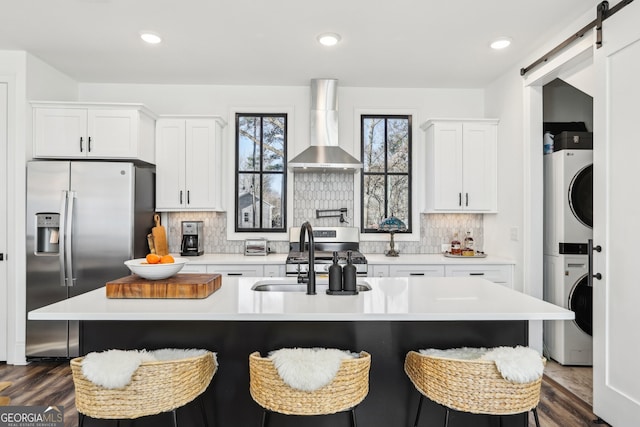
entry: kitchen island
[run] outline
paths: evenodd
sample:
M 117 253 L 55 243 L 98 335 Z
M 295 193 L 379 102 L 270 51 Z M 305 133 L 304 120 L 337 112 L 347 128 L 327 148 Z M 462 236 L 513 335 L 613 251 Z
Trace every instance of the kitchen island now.
M 335 347 L 356 351 L 365 350 L 372 355 L 369 395 L 356 410 L 361 425 L 380 427 L 411 425 L 419 396 L 402 370 L 406 351 L 430 347 L 443 348 L 470 346 L 526 345 L 528 341 L 528 320 L 566 320 L 574 318 L 572 312 L 479 278 L 362 278 L 372 289 L 353 296 L 328 296 L 319 289 L 318 295 L 310 296 L 302 292 L 258 292 L 251 289 L 255 283 L 291 282 L 293 279 L 224 277 L 221 289 L 202 300 L 175 300 L 107 299 L 103 288 L 30 312 L 29 320 L 81 320 L 81 353 L 112 348 L 129 349 L 171 347 L 199 347 L 217 351 L 220 367 L 205 397 L 210 418 L 218 427 L 259 425 L 261 410 L 251 399 L 248 389 L 248 355 L 255 350 L 264 353 L 282 347 Z M 451 418 L 452 425 L 492 425 L 489 417 L 455 413 Z M 305 419 L 304 425 L 312 426 L 347 425 L 347 414 Z M 445 410 L 430 402 L 423 409 L 423 425 L 442 422 Z M 300 425 L 297 417 L 274 416 L 272 426 Z M 506 426 L 526 426 L 526 415 L 505 417 Z M 197 411 L 181 411 L 179 416 L 184 417 L 186 425 L 198 425 Z

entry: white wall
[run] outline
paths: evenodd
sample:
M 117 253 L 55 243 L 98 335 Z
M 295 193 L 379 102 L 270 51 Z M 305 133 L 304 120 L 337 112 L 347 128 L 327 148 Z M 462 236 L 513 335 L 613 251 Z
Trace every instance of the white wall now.
M 8 306 L 8 349 L 7 362 L 15 364 L 25 363 L 25 285 L 26 281 L 25 268 L 25 191 L 25 162 L 31 158 L 31 109 L 27 101 L 34 99 L 56 99 L 71 100 L 77 98 L 77 84 L 71 79 L 30 54 L 20 51 L 0 51 L 0 80 L 3 75 L 10 76 L 10 87 L 9 112 L 9 137 L 8 156 L 9 160 L 8 211 L 8 222 L 11 226 L 8 235 L 10 251 L 8 255 L 9 271 Z
M 488 251 L 516 259 L 514 288 L 542 299 L 543 292 L 542 273 L 543 204 L 542 165 L 542 85 L 560 76 L 588 93 L 593 85 L 593 76 L 585 67 L 589 60 L 576 61 L 553 72 L 545 71 L 557 67 L 565 61 L 563 53 L 553 57 L 549 61 L 533 70 L 528 75 L 546 75 L 546 80 L 531 86 L 526 85 L 527 81 L 520 75 L 520 67 L 528 66 L 591 21 L 597 12 L 593 9 L 571 23 L 567 23 L 555 33 L 550 32 L 540 38 L 547 41 L 536 51 L 531 53 L 488 86 L 485 93 L 486 115 L 500 117 L 499 136 L 499 213 L 492 217 L 485 214 L 485 245 Z M 535 349 L 542 350 L 542 322 L 530 322 L 530 343 Z M 511 230 L 516 227 L 518 242 L 511 239 Z M 589 36 L 575 43 L 589 42 Z M 538 117 L 533 122 L 531 117 Z
M 8 118 L 7 175 L 8 179 L 6 207 L 8 224 L 21 224 L 23 219 L 19 217 L 23 211 L 24 191 L 20 191 L 23 187 L 19 187 L 20 177 L 24 175 L 24 169 L 20 167 L 24 162 L 25 128 L 25 118 L 26 104 L 25 100 L 26 74 L 26 53 L 18 51 L 0 51 L 0 80 L 8 83 Z M 7 339 L 7 363 L 24 363 L 24 327 L 15 319 L 24 317 L 24 269 L 19 268 L 20 259 L 24 259 L 24 229 L 12 225 L 7 231 L 7 293 L 7 301 L 0 301 L 0 314 L 8 316 L 6 337 L 0 332 L 0 339 Z

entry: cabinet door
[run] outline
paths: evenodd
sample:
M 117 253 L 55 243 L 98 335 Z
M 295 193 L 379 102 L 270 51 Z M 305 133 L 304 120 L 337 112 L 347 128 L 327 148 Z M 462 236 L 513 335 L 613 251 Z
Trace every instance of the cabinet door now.
M 513 288 L 513 265 L 465 265 L 449 266 L 445 266 L 445 272 L 447 277 L 478 277 L 483 278 L 510 288 Z
M 497 126 L 493 124 L 473 123 L 464 123 L 462 137 L 462 188 L 463 192 L 462 203 L 463 210 L 480 211 L 497 211 Z
M 162 119 L 157 121 L 156 136 L 156 210 L 163 210 L 179 209 L 184 208 L 186 203 L 185 180 L 185 121 L 178 119 Z
M 89 109 L 87 117 L 87 154 L 89 157 L 104 158 L 136 158 L 138 145 L 138 112 L 134 110 L 100 109 Z
M 185 207 L 193 209 L 215 209 L 220 207 L 221 186 L 219 181 L 221 162 L 219 151 L 220 141 L 216 141 L 216 121 L 207 119 L 190 119 L 185 122 L 186 144 L 185 159 L 186 163 L 185 188 L 186 192 Z
M 428 184 L 432 186 L 434 209 L 439 210 L 449 211 L 462 209 L 463 195 L 462 164 L 463 136 L 463 127 L 461 123 L 441 123 L 433 125 L 433 145 L 430 152 L 434 159 L 430 163 L 434 169 L 431 175 L 433 182 Z
M 284 265 L 272 264 L 265 264 L 263 267 L 264 276 L 267 277 L 284 277 L 285 275 L 285 267 Z
M 443 265 L 391 265 L 389 267 L 389 277 L 412 277 L 416 276 L 421 277 L 445 277 L 445 271 Z
M 216 273 L 220 274 L 224 276 L 234 276 L 257 277 L 264 277 L 264 271 L 262 265 L 207 265 L 207 273 Z
M 34 108 L 34 158 L 86 158 L 87 140 L 86 130 L 87 126 L 87 109 L 47 108 Z

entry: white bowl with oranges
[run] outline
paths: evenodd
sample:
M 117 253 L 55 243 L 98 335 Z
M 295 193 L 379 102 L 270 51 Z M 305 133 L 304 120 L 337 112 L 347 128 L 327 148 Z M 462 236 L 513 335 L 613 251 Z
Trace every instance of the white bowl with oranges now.
M 141 258 L 125 261 L 124 264 L 129 268 L 131 272 L 149 280 L 158 280 L 168 278 L 178 273 L 188 261 L 186 258 L 175 258 L 171 255 L 159 256 L 155 254 L 150 254 L 145 258 Z

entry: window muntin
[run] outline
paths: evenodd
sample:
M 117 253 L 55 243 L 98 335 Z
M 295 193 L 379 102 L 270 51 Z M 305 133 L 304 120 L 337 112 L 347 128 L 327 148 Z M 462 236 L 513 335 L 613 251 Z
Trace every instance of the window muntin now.
M 376 232 L 382 219 L 393 215 L 402 220 L 407 226 L 407 232 L 411 232 L 411 115 L 361 115 L 361 150 L 363 162 L 363 172 L 361 176 L 361 202 L 362 206 L 361 231 L 365 233 Z
M 287 142 L 287 114 L 254 114 L 236 113 L 236 165 L 235 232 L 284 232 L 286 228 L 286 170 L 285 166 Z

